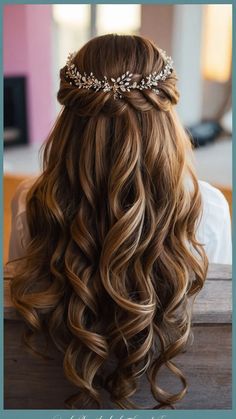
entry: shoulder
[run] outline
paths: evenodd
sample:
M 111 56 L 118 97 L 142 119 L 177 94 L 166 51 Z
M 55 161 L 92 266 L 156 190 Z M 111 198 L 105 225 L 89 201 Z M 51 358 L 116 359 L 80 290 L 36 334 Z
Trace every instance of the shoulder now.
M 199 181 L 199 187 L 202 199 L 202 213 L 201 217 L 199 221 L 210 234 L 209 237 L 219 233 L 224 227 L 225 223 L 230 223 L 230 214 L 228 202 L 221 191 L 215 187 L 204 181 Z
M 204 181 L 199 180 L 198 182 L 200 191 L 201 193 L 203 203 L 203 207 L 205 210 L 212 211 L 216 211 L 220 213 L 228 212 L 229 208 L 228 202 L 227 201 L 225 197 L 221 191 L 215 187 Z
M 196 236 L 199 242 L 203 244 L 210 263 L 232 264 L 232 249 L 231 226 L 231 218 L 228 203 L 222 192 L 208 183 L 207 182 L 199 181 L 199 187 L 202 198 L 202 213 L 197 227 Z
M 9 243 L 9 249 L 8 260 L 11 261 L 22 257 L 25 253 L 25 249 L 27 244 L 30 240 L 30 236 L 26 216 L 26 199 L 27 193 L 31 187 L 35 182 L 37 178 L 28 178 L 23 181 L 19 183 L 17 187 L 11 200 L 11 231 Z M 16 265 L 14 264 L 14 270 Z
M 15 216 L 19 215 L 25 212 L 26 204 L 26 197 L 27 193 L 31 187 L 32 187 L 35 182 L 37 178 L 36 177 L 32 177 L 24 180 L 25 181 L 20 182 L 15 191 L 11 201 L 11 206 L 12 214 Z

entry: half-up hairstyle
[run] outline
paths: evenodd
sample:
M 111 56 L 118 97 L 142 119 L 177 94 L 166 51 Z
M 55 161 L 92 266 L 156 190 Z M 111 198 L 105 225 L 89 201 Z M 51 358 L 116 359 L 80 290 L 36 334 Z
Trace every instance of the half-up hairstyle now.
M 79 392 L 67 400 L 67 406 L 74 408 L 102 407 L 101 388 L 105 388 L 116 406 L 121 409 L 140 408 L 159 408 L 172 405 L 183 398 L 187 389 L 186 377 L 173 362 L 173 358 L 185 348 L 190 334 L 192 301 L 205 282 L 207 259 L 203 248 L 196 238 L 196 230 L 201 216 L 202 206 L 198 183 L 190 163 L 191 143 L 176 114 L 174 107 L 178 101 L 175 71 L 158 84 L 159 94 L 150 89 L 126 91 L 116 100 L 113 93 L 75 88 L 68 78 L 65 66 L 60 72 L 60 87 L 57 97 L 63 108 L 45 145 L 43 171 L 28 192 L 26 200 L 26 215 L 31 239 L 11 284 L 12 301 L 25 320 L 31 335 L 41 331 L 50 337 L 64 357 L 63 368 L 68 379 L 77 386 Z M 100 80 L 105 76 L 116 78 L 128 70 L 133 74 L 132 81 L 137 81 L 154 71 L 161 72 L 165 63 L 159 48 L 150 41 L 140 36 L 107 35 L 91 39 L 75 56 L 72 61 L 81 72 L 92 73 Z M 150 384 L 150 391 L 157 402 L 156 406 L 138 406 L 131 400 L 136 391 L 139 377 L 145 374 Z M 162 389 L 156 381 L 161 366 L 166 367 L 181 380 L 183 389 L 175 394 Z M 112 356 L 116 361 L 115 367 L 106 377 L 102 377 L 103 368 Z M 34 346 L 28 337 L 28 346 Z

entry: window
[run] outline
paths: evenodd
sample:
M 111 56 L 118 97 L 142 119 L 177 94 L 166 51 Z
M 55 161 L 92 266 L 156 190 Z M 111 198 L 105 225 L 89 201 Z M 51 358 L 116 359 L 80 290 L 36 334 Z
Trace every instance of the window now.
M 231 72 L 232 48 L 232 5 L 222 5 L 224 4 L 217 5 L 211 4 L 213 5 L 206 5 L 204 9 L 203 30 L 203 37 L 204 41 L 202 59 L 203 59 L 202 68 L 204 78 L 220 82 L 225 82 L 229 80 Z
M 139 4 L 90 4 L 75 4 L 71 5 L 63 4 L 57 4 L 52 6 L 53 10 L 54 33 L 55 63 L 58 69 L 65 64 L 68 53 L 78 49 L 92 37 L 108 33 L 126 33 L 131 34 L 138 33 L 141 25 L 141 5 Z
M 119 33 L 121 34 L 126 33 L 133 34 L 138 33 L 141 25 L 141 17 L 140 4 L 116 4 L 112 5 L 106 4 L 101 5 L 96 5 L 96 27 L 97 35 L 101 35 L 107 33 Z

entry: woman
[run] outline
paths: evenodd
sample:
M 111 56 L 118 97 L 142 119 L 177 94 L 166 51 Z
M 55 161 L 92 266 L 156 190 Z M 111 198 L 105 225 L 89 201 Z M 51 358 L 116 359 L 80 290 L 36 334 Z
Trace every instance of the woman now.
M 208 262 L 228 262 L 230 253 L 230 223 L 227 203 L 220 192 L 206 183 L 198 182 L 190 161 L 192 144 L 177 117 L 174 107 L 178 102 L 179 94 L 176 87 L 176 76 L 171 58 L 150 41 L 138 36 L 105 35 L 91 40 L 77 53 L 69 56 L 66 65 L 61 71 L 58 98 L 63 108 L 45 146 L 43 172 L 35 181 L 23 183 L 18 189 L 12 203 L 13 223 L 10 250 L 10 265 L 14 270 L 11 289 L 13 303 L 33 332 L 43 331 L 64 354 L 64 370 L 66 375 L 78 388 L 78 393 L 66 401 L 69 407 L 108 408 L 107 393 L 115 408 L 159 408 L 172 405 L 183 398 L 187 389 L 187 380 L 172 360 L 186 345 L 190 333 L 191 311 L 190 297 L 194 297 L 204 284 Z M 164 391 L 155 381 L 163 364 L 182 381 L 183 388 L 175 394 Z M 152 399 L 143 406 L 137 406 L 136 390 L 141 380 L 146 380 Z

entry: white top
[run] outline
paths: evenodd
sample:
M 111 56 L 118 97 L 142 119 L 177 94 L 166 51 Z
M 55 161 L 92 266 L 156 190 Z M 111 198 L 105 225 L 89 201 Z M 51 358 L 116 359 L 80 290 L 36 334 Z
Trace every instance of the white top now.
M 196 236 L 199 242 L 203 244 L 210 263 L 231 264 L 232 260 L 231 218 L 228 204 L 224 196 L 218 189 L 203 181 L 199 181 L 199 185 L 203 201 L 203 212 L 202 217 L 199 223 Z M 32 183 L 32 179 L 28 179 L 19 186 L 12 201 L 12 224 L 9 251 L 9 260 L 15 259 L 24 255 L 24 247 L 29 239 L 29 235 L 25 211 L 25 197 L 28 190 Z
M 199 181 L 199 185 L 203 201 L 203 211 L 202 218 L 199 224 L 197 232 L 197 239 L 203 244 L 210 263 L 232 264 L 232 244 L 231 221 L 228 202 L 226 200 L 224 196 L 218 189 L 203 181 Z

